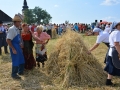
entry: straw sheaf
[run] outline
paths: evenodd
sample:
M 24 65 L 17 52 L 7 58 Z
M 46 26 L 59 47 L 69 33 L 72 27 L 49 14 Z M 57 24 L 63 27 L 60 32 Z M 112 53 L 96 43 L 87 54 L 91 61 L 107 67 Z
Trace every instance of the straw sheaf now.
M 104 85 L 106 79 L 106 75 L 103 71 L 102 67 L 99 63 L 98 61 L 92 54 L 90 55 L 87 54 L 88 50 L 86 46 L 82 40 L 82 38 L 78 33 L 68 30 L 67 31 L 58 42 L 56 45 L 56 46 L 51 54 L 49 59 L 47 63 L 46 70 L 46 71 L 54 80 L 54 82 L 60 83 L 62 87 L 78 86 L 90 85 L 94 86 L 98 85 Z

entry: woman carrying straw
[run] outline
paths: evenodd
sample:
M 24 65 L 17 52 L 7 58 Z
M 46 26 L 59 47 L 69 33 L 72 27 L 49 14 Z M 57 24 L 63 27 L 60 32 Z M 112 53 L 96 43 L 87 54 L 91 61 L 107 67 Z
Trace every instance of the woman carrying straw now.
M 36 42 L 35 42 L 36 43 L 36 48 L 35 48 L 36 49 L 36 61 L 37 61 L 37 65 L 38 65 L 38 67 L 40 67 L 40 63 L 39 62 L 41 62 L 42 63 L 42 67 L 44 67 L 44 65 L 45 64 L 44 61 L 46 61 L 47 60 L 47 50 L 46 50 L 46 45 L 49 42 L 49 39 L 50 39 L 50 35 L 47 34 L 46 32 L 43 32 L 43 27 L 42 26 L 37 26 L 37 28 L 36 28 L 36 32 L 34 32 L 35 37 L 37 37 L 39 40 L 35 40 Z M 39 41 L 40 40 L 40 41 Z
M 104 63 L 106 63 L 107 56 L 109 48 L 109 30 L 102 31 L 100 28 L 96 27 L 95 29 L 94 27 L 93 34 L 93 35 L 97 35 L 97 39 L 95 44 L 93 46 L 89 51 L 88 54 L 89 54 L 94 50 L 101 44 L 99 43 L 104 43 L 108 48 L 105 58 Z
M 90 53 L 97 48 L 100 44 L 101 43 L 103 42 L 109 49 L 109 32 L 105 31 L 103 32 L 100 28 L 96 27 L 95 29 L 94 27 L 93 34 L 96 35 L 97 35 L 97 39 L 95 44 L 94 45 L 89 51 L 89 53 Z

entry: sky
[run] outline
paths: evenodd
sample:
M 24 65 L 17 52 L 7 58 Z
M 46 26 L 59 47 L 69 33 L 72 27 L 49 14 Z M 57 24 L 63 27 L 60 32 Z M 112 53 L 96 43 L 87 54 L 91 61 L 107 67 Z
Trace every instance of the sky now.
M 27 0 L 27 3 L 30 9 L 32 9 L 36 7 L 34 6 L 38 6 L 47 11 L 52 17 L 51 23 L 56 23 L 58 24 L 63 23 L 67 20 L 71 23 L 90 23 L 95 21 L 96 20 L 100 21 L 100 20 L 112 22 L 115 21 L 120 21 L 120 10 L 119 12 L 120 4 L 120 0 Z M 13 18 L 15 14 L 20 13 L 22 13 L 23 0 L 0 0 L 0 9 Z

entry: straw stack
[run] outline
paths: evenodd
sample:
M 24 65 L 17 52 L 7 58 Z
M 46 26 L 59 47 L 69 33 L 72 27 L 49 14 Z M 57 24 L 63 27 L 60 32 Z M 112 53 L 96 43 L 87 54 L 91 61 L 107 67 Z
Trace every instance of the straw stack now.
M 104 72 L 102 67 L 97 60 L 92 54 L 88 55 L 88 50 L 85 45 L 83 41 L 82 42 L 82 37 L 77 33 L 73 31 L 69 30 L 62 36 L 62 37 L 58 42 L 52 52 L 46 65 L 46 72 L 50 75 L 54 82 L 59 84 L 63 86 L 63 87 L 80 86 L 89 85 L 94 86 L 101 85 L 105 84 L 106 76 L 106 74 Z

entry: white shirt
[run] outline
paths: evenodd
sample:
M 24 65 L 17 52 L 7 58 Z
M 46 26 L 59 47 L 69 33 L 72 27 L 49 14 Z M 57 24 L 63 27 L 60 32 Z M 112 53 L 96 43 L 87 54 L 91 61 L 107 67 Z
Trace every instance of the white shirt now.
M 20 35 L 20 32 L 18 28 L 13 25 L 13 26 L 8 29 L 7 35 L 7 39 L 13 40 L 19 33 Z
M 116 29 L 114 30 L 116 31 L 114 31 L 110 34 L 109 39 L 110 47 L 114 47 L 115 45 L 114 44 L 115 42 L 119 42 L 120 45 L 120 31 Z M 112 56 L 112 48 L 110 48 L 108 55 L 111 56 Z
M 110 33 L 110 28 L 105 28 L 104 32 L 106 32 Z
M 43 29 L 46 30 L 47 30 L 47 26 L 43 26 Z
M 97 43 L 99 44 L 103 42 L 105 43 L 109 43 L 109 33 L 105 32 L 98 33 L 101 34 L 97 36 L 96 44 Z

